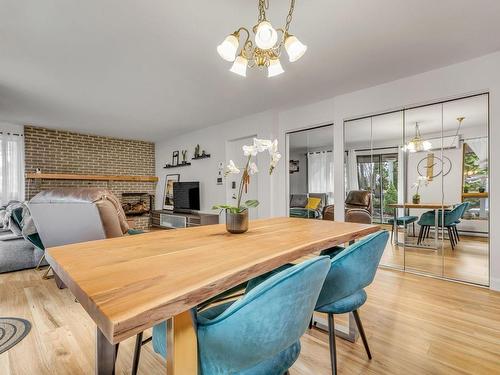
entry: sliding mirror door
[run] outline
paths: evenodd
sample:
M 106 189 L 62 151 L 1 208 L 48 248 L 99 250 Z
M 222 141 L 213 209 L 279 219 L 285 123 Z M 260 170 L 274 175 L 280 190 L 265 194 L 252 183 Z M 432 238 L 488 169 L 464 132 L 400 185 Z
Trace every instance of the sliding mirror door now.
M 452 244 L 446 238 L 444 250 L 444 277 L 484 285 L 489 285 L 489 170 L 488 113 L 488 94 L 443 103 L 444 120 L 443 127 L 443 143 L 445 150 L 449 155 L 452 165 L 450 173 L 444 180 L 444 202 L 452 203 L 456 212 L 456 222 L 451 226 Z
M 333 165 L 333 125 L 329 125 L 295 132 L 287 133 L 287 139 L 289 162 L 289 190 L 290 194 L 289 205 L 289 216 L 310 219 L 333 219 L 334 172 Z
M 347 121 L 344 125 L 345 147 L 345 181 L 347 214 L 349 205 L 348 200 L 352 191 L 369 192 L 371 199 L 370 213 L 372 221 L 391 231 L 392 235 L 381 261 L 381 265 L 482 285 L 489 285 L 489 120 L 488 95 L 484 94 Z
M 345 122 L 344 133 L 345 138 L 346 202 L 346 217 L 353 202 L 348 201 L 353 198 L 353 193 L 360 194 L 364 191 L 371 194 L 370 214 L 372 223 L 380 224 L 387 229 L 391 230 L 394 213 L 400 211 L 396 206 L 404 201 L 403 196 L 403 185 L 404 176 L 402 168 L 402 153 L 401 149 L 403 128 L 403 118 L 402 111 Z M 393 243 L 388 243 L 380 264 L 390 267 L 404 268 L 404 248 L 403 233 L 400 240 L 393 238 Z
M 443 152 L 442 138 L 443 130 L 443 104 L 437 104 L 407 110 L 404 112 L 405 124 L 405 141 L 403 147 L 405 158 L 406 190 L 405 217 L 413 221 L 412 226 L 416 225 L 416 232 L 414 236 L 412 231 L 407 231 L 405 237 L 405 268 L 414 271 L 443 277 L 443 235 L 442 216 L 444 187 L 443 178 L 449 178 L 449 151 Z

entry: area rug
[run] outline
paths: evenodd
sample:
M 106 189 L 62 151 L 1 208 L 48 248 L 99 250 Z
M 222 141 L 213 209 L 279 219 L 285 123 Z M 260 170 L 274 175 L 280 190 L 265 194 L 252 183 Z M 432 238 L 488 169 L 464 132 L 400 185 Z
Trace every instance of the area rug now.
M 4 318 L 0 318 L 0 354 L 8 350 L 21 341 L 29 332 L 31 328 L 31 323 L 25 319 L 15 318 L 6 317 Z

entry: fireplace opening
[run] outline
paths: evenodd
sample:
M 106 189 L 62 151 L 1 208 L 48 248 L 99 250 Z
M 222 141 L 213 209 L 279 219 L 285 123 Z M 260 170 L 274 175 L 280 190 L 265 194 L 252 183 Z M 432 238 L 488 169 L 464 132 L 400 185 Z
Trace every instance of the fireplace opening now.
M 122 195 L 122 207 L 127 217 L 128 216 L 138 216 L 149 215 L 153 206 L 153 195 L 148 193 L 142 192 L 123 192 Z

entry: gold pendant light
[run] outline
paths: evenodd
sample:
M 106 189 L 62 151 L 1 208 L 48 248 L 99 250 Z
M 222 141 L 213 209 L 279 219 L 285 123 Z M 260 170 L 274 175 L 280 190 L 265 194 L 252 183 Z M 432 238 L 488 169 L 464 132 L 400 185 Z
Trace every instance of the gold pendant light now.
M 266 17 L 266 11 L 269 6 L 269 0 L 258 0 L 259 17 L 256 24 L 252 29 L 254 36 L 254 42 L 250 40 L 251 34 L 247 28 L 241 27 L 233 33 L 227 36 L 224 40 L 217 48 L 219 55 L 225 60 L 233 63 L 230 71 L 239 75 L 246 77 L 247 66 L 262 68 L 266 67 L 268 71 L 268 77 L 273 77 L 279 75 L 284 72 L 280 59 L 283 48 L 287 51 L 290 62 L 294 62 L 301 58 L 307 50 L 307 46 L 303 44 L 294 36 L 289 33 L 289 28 L 292 20 L 295 3 L 295 0 L 291 0 L 289 11 L 284 28 L 275 29 Z M 239 53 L 238 52 L 240 45 L 240 36 L 241 32 L 246 32 L 246 38 Z

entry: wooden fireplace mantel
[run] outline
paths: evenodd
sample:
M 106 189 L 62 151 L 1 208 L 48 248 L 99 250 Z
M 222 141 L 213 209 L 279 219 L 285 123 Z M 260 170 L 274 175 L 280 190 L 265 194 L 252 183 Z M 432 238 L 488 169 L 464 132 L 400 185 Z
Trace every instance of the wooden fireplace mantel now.
M 26 179 L 36 179 L 41 180 L 45 179 L 49 180 L 78 180 L 101 181 L 122 181 L 145 182 L 157 182 L 159 177 L 153 176 L 143 176 L 121 175 L 91 175 L 71 174 L 49 173 L 26 173 Z

